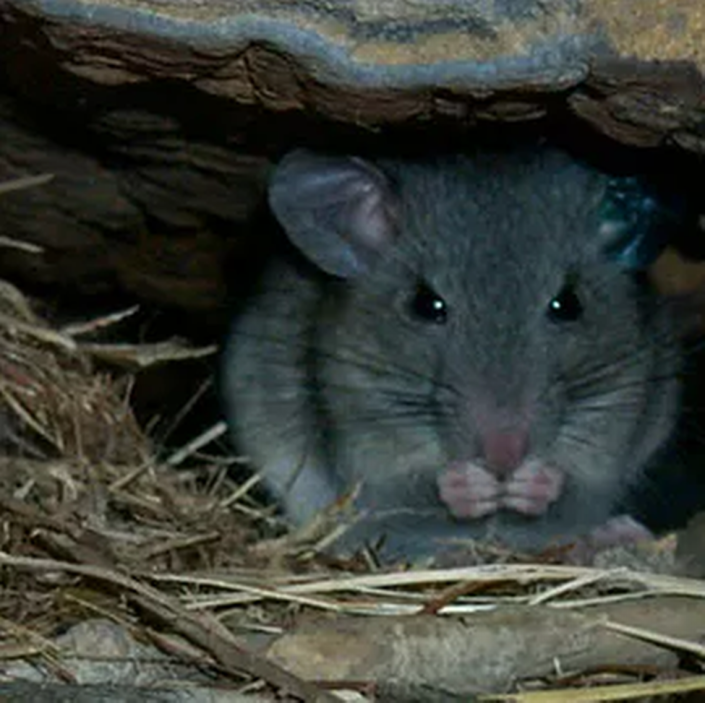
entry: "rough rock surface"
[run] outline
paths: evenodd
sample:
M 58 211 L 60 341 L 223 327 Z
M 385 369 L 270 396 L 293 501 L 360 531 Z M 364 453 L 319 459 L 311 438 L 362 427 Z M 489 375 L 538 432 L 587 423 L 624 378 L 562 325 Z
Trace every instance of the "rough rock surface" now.
M 32 701 L 36 703 L 263 703 L 274 700 L 273 696 L 240 694 L 233 685 L 230 691 L 227 686 L 216 686 L 193 665 L 189 666 L 175 657 L 170 658 L 154 647 L 137 641 L 126 628 L 107 620 L 85 620 L 72 626 L 67 632 L 51 641 L 54 656 L 61 662 L 61 676 L 33 660 L 7 661 L 1 666 L 0 699 L 5 703 Z

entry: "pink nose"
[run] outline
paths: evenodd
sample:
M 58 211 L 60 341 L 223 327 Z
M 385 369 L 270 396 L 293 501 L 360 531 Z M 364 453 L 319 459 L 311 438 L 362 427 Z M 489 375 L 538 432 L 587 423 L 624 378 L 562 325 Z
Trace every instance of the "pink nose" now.
M 484 457 L 490 469 L 500 475 L 507 475 L 511 473 L 521 464 L 527 453 L 528 439 L 528 431 L 519 429 L 512 431 L 489 431 L 483 434 L 481 438 Z

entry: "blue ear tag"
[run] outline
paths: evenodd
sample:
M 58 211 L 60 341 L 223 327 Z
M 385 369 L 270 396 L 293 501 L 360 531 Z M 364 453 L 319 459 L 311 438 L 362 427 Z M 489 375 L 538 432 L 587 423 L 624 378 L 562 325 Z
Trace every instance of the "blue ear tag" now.
M 601 238 L 607 241 L 605 252 L 609 257 L 630 269 L 644 269 L 655 261 L 669 243 L 675 230 L 683 225 L 686 218 L 686 207 L 684 201 L 675 194 L 656 194 L 650 186 L 634 176 L 610 179 L 601 209 L 600 234 Z

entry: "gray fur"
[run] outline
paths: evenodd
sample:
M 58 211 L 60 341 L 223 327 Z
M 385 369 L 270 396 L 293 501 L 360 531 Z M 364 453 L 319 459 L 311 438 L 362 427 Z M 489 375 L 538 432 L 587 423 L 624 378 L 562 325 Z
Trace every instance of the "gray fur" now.
M 603 523 L 672 429 L 678 400 L 678 351 L 664 309 L 617 264 L 604 256 L 599 208 L 609 179 L 556 150 L 536 148 L 508 154 L 483 153 L 418 162 L 384 161 L 366 163 L 373 189 L 383 173 L 383 208 L 374 200 L 375 242 L 347 265 L 330 254 L 349 233 L 345 228 L 346 216 L 359 228 L 361 212 L 325 211 L 326 199 L 299 187 L 300 174 L 291 177 L 299 158 L 316 168 L 316 155 L 296 151 L 273 176 L 271 203 L 282 225 L 308 258 L 324 268 L 334 259 L 334 276 L 282 259 L 272 264 L 261 290 L 235 324 L 225 355 L 224 394 L 235 441 L 262 471 L 267 485 L 295 525 L 304 523 L 359 484 L 357 506 L 365 516 L 338 548 L 353 548 L 384 535 L 386 555 L 415 558 L 441 552 L 446 540 L 493 539 L 517 549 L 540 549 L 554 542 L 565 542 Z M 529 407 L 530 456 L 544 457 L 564 470 L 567 480 L 562 496 L 541 516 L 533 518 L 503 510 L 480 520 L 455 520 L 437 495 L 437 476 L 455 460 L 481 459 L 474 409 L 480 402 L 510 412 L 519 403 Z M 443 325 L 420 321 L 409 314 L 409 301 L 421 280 L 445 299 L 449 320 Z M 578 321 L 557 323 L 547 317 L 547 305 L 568 280 L 574 280 L 585 313 Z M 307 238 L 307 222 L 326 223 L 331 239 L 323 246 L 319 231 Z M 324 191 L 326 164 L 345 169 L 345 158 L 320 157 Z M 367 192 L 364 182 L 354 196 Z M 361 160 L 349 160 L 359 171 Z

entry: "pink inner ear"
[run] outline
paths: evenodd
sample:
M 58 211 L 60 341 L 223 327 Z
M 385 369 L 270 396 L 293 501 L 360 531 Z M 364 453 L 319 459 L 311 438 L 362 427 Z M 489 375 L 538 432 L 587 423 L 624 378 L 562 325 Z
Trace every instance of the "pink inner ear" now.
M 385 175 L 373 165 L 355 157 L 337 157 L 321 156 L 305 151 L 296 151 L 285 157 L 275 172 L 270 184 L 269 201 L 275 215 L 293 243 L 317 266 L 328 273 L 344 278 L 356 277 L 368 270 L 383 249 L 391 243 L 396 229 L 394 219 L 394 197 Z
M 391 244 L 395 233 L 395 225 L 391 200 L 391 194 L 385 188 L 378 185 L 366 184 L 363 192 L 352 207 L 349 236 L 356 244 L 371 252 L 378 252 Z

